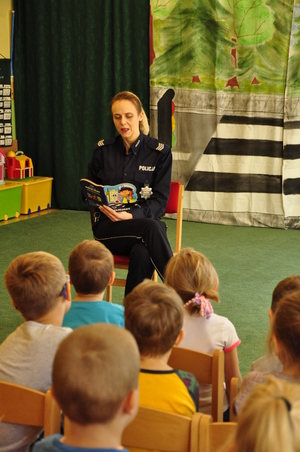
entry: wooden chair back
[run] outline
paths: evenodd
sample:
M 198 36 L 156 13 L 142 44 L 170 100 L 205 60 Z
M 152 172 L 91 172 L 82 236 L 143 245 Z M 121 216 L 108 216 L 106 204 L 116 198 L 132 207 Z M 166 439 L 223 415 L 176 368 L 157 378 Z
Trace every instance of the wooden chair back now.
M 60 432 L 61 418 L 61 411 L 50 390 L 45 393 L 19 385 L 6 382 L 0 381 L 0 416 L 1 422 L 6 422 L 44 428 L 44 436 L 48 436 Z
M 212 417 L 199 413 L 195 413 L 192 418 L 173 413 L 166 412 L 145 407 L 140 407 L 136 418 L 126 428 L 123 433 L 122 440 L 122 445 L 128 449 L 133 448 L 169 452 L 199 452 L 199 443 L 200 419 L 204 416 L 210 418 Z
M 238 378 L 236 377 L 232 377 L 230 383 L 230 418 L 229 416 L 230 421 L 235 421 L 236 419 L 236 415 L 234 411 L 234 400 L 238 394 L 239 392 L 240 386 L 240 382 Z
M 194 374 L 199 384 L 212 384 L 212 416 L 214 421 L 223 422 L 223 408 L 224 386 L 224 352 L 221 350 L 215 350 L 212 356 L 211 355 L 193 350 L 174 346 L 172 350 L 168 363 L 171 367 L 190 372 Z
M 181 249 L 182 233 L 183 204 L 184 187 L 181 183 L 176 181 L 171 181 L 171 187 L 170 194 L 165 213 L 170 214 L 176 214 L 176 231 L 175 248 L 175 252 L 177 252 Z M 114 255 L 114 268 L 121 270 L 128 270 L 129 260 L 129 256 L 118 255 Z M 115 278 L 113 285 L 107 287 L 106 294 L 106 300 L 110 302 L 112 301 L 112 286 L 120 287 L 125 287 L 126 282 L 126 278 L 117 277 L 119 278 Z M 155 270 L 153 277 L 153 281 L 157 281 L 157 274 Z
M 233 442 L 237 426 L 237 423 L 233 422 L 212 422 L 206 417 L 202 417 L 200 420 L 199 447 L 199 452 L 218 452 L 221 450 L 226 450 L 228 449 L 223 447 L 229 445 Z

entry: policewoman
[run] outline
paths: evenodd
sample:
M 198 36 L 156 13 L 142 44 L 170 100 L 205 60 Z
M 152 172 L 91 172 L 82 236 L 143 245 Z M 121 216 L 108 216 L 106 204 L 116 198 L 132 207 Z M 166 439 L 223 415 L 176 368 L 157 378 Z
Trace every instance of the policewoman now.
M 173 253 L 167 237 L 165 223 L 160 220 L 165 211 L 170 192 L 172 161 L 172 155 L 169 147 L 148 135 L 149 131 L 148 121 L 140 100 L 136 95 L 127 91 L 116 94 L 111 102 L 111 110 L 114 124 L 119 135 L 115 138 L 100 140 L 96 145 L 92 159 L 88 167 L 88 178 L 97 184 L 111 185 L 131 183 L 136 186 L 137 201 L 129 205 L 129 210 L 118 212 L 107 206 L 95 207 L 90 206 L 92 226 L 94 238 L 100 241 L 115 255 L 126 255 L 130 257 L 130 261 L 125 290 L 125 294 L 129 293 L 134 287 L 146 278 L 151 278 L 155 268 L 159 276 L 163 279 L 165 267 Z

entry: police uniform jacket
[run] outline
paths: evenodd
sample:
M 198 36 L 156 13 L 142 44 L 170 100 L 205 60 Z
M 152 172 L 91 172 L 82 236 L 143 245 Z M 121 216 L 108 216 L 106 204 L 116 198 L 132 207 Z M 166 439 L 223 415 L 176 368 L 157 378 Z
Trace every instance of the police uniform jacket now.
M 159 218 L 164 214 L 169 196 L 171 180 L 172 160 L 172 156 L 170 148 L 156 139 L 140 133 L 139 138 L 130 148 L 127 156 L 123 140 L 119 134 L 116 138 L 101 140 L 96 144 L 93 157 L 88 167 L 88 178 L 97 184 L 106 185 L 115 185 L 123 183 L 130 183 L 136 186 L 138 201 L 130 206 L 130 212 L 134 218 Z M 148 185 L 153 191 L 149 199 L 143 199 L 143 188 Z

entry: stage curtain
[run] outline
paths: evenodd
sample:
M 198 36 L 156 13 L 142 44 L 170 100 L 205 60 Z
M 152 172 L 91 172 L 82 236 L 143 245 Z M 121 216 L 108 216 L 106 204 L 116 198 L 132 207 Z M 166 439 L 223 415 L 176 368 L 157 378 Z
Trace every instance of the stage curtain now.
M 173 161 L 173 179 L 179 179 L 185 186 L 184 203 L 184 219 L 212 223 L 291 228 L 300 228 L 300 79 L 299 75 L 300 59 L 300 0 L 177 0 L 163 1 L 151 0 L 150 31 L 150 75 L 151 133 L 172 143 Z
M 100 139 L 114 136 L 115 132 L 110 113 L 109 103 L 114 94 L 122 90 L 133 90 L 141 99 L 147 113 L 149 108 L 149 0 L 15 0 L 15 28 L 14 61 L 16 123 L 16 133 L 20 150 L 32 158 L 35 175 L 53 177 L 53 207 L 72 209 L 86 209 L 80 198 L 79 178 L 86 176 L 88 163 L 91 158 L 95 143 Z

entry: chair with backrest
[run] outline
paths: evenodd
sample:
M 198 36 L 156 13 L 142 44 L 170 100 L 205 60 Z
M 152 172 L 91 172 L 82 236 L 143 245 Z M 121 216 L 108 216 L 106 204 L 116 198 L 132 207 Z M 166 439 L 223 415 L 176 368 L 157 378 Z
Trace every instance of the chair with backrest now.
M 230 383 L 230 418 L 229 416 L 230 421 L 235 421 L 236 419 L 236 415 L 234 411 L 234 401 L 239 392 L 240 386 L 240 380 L 236 377 L 232 377 Z
M 190 372 L 195 376 L 199 384 L 212 384 L 212 417 L 215 422 L 223 422 L 223 408 L 224 386 L 224 352 L 221 350 L 215 350 L 212 356 L 211 355 L 193 350 L 174 346 L 171 353 L 168 363 L 172 368 L 174 368 Z
M 199 443 L 200 421 L 203 416 L 211 420 L 211 416 L 200 413 L 195 413 L 192 418 L 177 414 L 140 406 L 138 413 L 134 420 L 125 428 L 122 438 L 122 445 L 128 449 L 135 448 L 148 450 L 152 450 L 168 452 L 199 452 Z
M 175 248 L 175 252 L 177 252 L 181 249 L 182 231 L 183 202 L 184 187 L 181 183 L 176 181 L 172 181 L 171 184 L 170 194 L 166 209 L 164 214 L 176 214 L 176 231 Z M 118 255 L 114 255 L 114 268 L 121 270 L 128 270 L 129 262 L 129 256 Z M 113 285 L 107 287 L 106 298 L 107 301 L 112 301 L 112 286 L 125 287 L 126 282 L 126 278 L 115 278 Z M 152 279 L 157 280 L 157 274 L 155 271 Z
M 236 430 L 237 426 L 237 422 L 212 422 L 207 417 L 201 417 L 200 422 L 199 445 L 199 452 L 217 452 L 221 450 L 228 450 L 228 447 L 224 448 L 224 446 L 228 446 L 232 444 Z
M 44 429 L 44 436 L 48 436 L 60 432 L 61 418 L 61 411 L 50 390 L 45 393 L 19 385 L 6 382 L 0 381 L 0 416 L 1 422 L 6 422 L 31 426 L 40 427 Z

